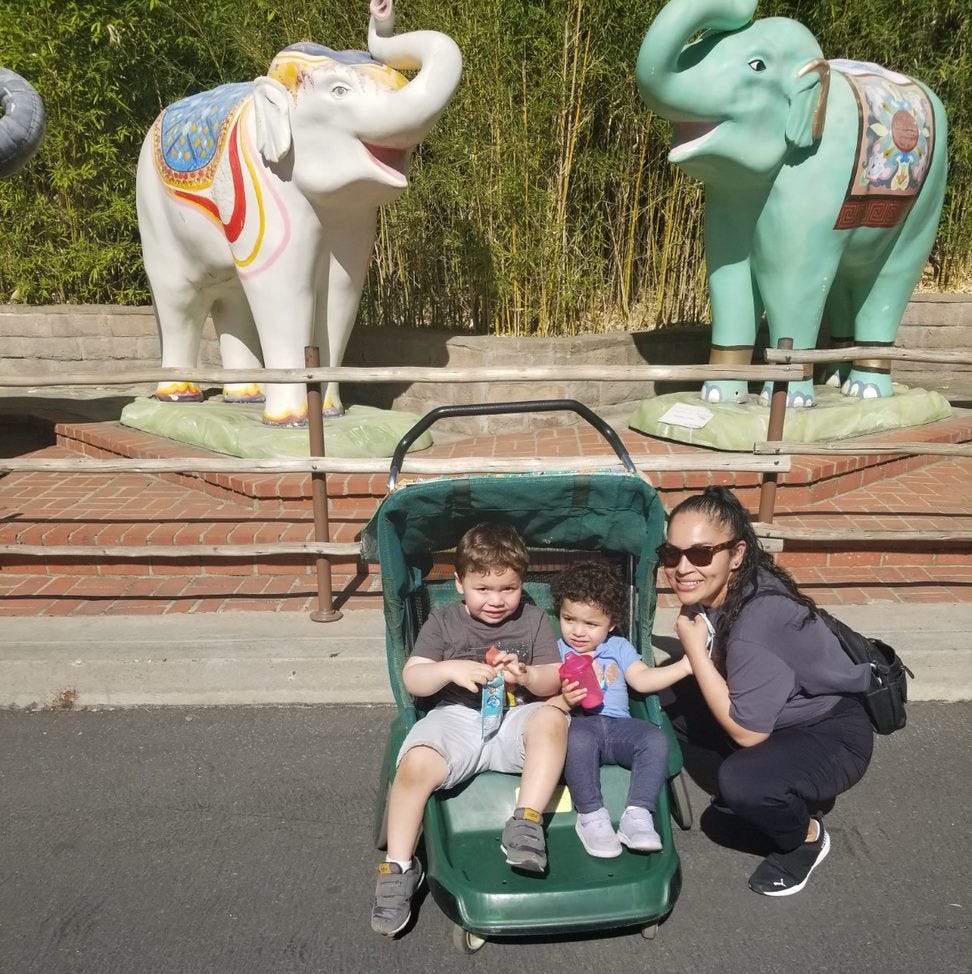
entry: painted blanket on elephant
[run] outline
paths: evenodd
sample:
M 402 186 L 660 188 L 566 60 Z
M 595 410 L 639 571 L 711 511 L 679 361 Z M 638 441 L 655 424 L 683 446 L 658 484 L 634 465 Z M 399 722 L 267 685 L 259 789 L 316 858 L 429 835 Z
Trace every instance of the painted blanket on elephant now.
M 353 66 L 359 77 L 369 77 L 380 87 L 395 90 L 407 84 L 408 79 L 397 71 L 377 61 L 366 52 L 355 50 L 336 51 L 314 42 L 300 42 L 289 46 L 277 54 L 271 63 L 267 74 L 285 86 L 291 93 L 295 93 L 302 85 L 307 84 L 315 72 L 334 64 Z
M 856 98 L 859 116 L 859 139 L 858 150 L 845 199 L 835 223 L 835 229 L 851 229 L 859 227 L 893 227 L 902 222 L 916 199 L 928 172 L 935 145 L 935 122 L 931 103 L 924 89 L 909 78 L 867 62 L 832 60 L 829 66 L 846 78 Z
M 236 108 L 253 87 L 250 82 L 227 84 L 183 99 L 166 108 L 156 123 L 155 154 L 156 164 L 161 177 L 167 184 L 184 188 L 202 188 L 210 184 Z

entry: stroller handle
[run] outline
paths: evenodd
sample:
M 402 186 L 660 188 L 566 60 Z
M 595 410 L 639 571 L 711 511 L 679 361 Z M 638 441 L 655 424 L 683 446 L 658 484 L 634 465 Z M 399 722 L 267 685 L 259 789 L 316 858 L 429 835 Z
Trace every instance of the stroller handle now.
M 476 416 L 514 413 L 547 412 L 569 410 L 578 414 L 600 433 L 610 445 L 627 471 L 633 474 L 637 473 L 636 467 L 619 436 L 605 421 L 584 404 L 572 399 L 536 400 L 443 406 L 432 409 L 404 434 L 397 446 L 391 460 L 387 488 L 390 493 L 395 489 L 399 472 L 408 449 L 416 439 L 439 419 L 458 416 Z

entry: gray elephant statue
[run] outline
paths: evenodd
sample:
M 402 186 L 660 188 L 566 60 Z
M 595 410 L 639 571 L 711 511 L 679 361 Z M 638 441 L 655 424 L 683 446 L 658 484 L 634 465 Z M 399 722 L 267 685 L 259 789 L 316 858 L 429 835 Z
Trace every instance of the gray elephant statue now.
M 41 97 L 31 84 L 11 70 L 0 68 L 0 105 L 2 112 L 0 119 L 0 179 L 6 179 L 18 172 L 36 153 L 44 137 L 46 124 L 46 115 Z
M 713 322 L 710 364 L 749 364 L 761 312 L 766 311 L 771 344 L 789 336 L 797 349 L 814 348 L 824 319 L 833 344 L 871 346 L 874 356 L 835 368 L 827 378 L 851 398 L 891 396 L 890 362 L 880 352 L 893 344 L 904 310 L 921 275 L 936 236 L 946 183 L 947 129 L 943 104 L 924 84 L 870 63 L 824 59 L 817 41 L 802 24 L 787 18 L 752 19 L 756 0 L 670 0 L 650 26 L 637 57 L 636 80 L 642 98 L 653 111 L 675 123 L 670 161 L 705 184 L 704 240 Z M 701 397 L 709 401 L 740 401 L 748 392 L 744 382 L 706 382 Z M 790 383 L 789 404 L 807 407 L 815 403 L 812 381 Z
M 367 52 L 337 51 L 312 43 L 298 43 L 277 54 L 265 76 L 188 97 L 164 110 L 147 135 L 138 164 L 136 194 L 143 256 L 158 319 L 164 367 L 193 369 L 207 313 L 213 317 L 224 368 L 304 368 L 304 346 L 318 345 L 326 355 L 325 366 L 340 367 L 355 318 L 374 244 L 378 208 L 404 193 L 409 156 L 444 111 L 459 83 L 463 59 L 453 40 L 436 30 L 393 34 L 392 0 L 372 0 Z M 304 385 L 272 383 L 266 387 L 263 422 L 275 426 L 305 425 L 308 417 Z M 202 399 L 200 389 L 192 383 L 162 383 L 155 397 L 170 401 Z M 224 387 L 227 401 L 263 400 L 261 385 Z M 337 384 L 329 383 L 323 396 L 326 416 L 343 412 Z M 402 70 L 418 71 L 409 81 Z

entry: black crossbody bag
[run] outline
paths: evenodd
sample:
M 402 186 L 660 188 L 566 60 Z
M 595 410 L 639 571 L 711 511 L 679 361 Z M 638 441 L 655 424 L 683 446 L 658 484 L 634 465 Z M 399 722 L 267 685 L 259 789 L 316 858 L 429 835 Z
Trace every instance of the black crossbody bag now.
M 907 679 L 915 676 L 898 656 L 893 648 L 881 640 L 864 636 L 818 607 L 816 611 L 837 638 L 848 657 L 856 663 L 868 663 L 871 670 L 871 687 L 860 695 L 877 734 L 888 735 L 906 726 Z

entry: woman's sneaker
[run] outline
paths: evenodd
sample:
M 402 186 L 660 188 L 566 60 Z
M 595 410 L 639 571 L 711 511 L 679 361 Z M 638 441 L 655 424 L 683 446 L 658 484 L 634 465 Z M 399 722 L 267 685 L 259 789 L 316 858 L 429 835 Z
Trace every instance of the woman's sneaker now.
M 652 813 L 647 809 L 635 806 L 630 806 L 625 809 L 620 821 L 617 837 L 625 846 L 634 851 L 649 852 L 660 851 L 663 847 L 662 841 L 654 826 Z
M 589 855 L 599 858 L 613 858 L 621 855 L 622 847 L 611 823 L 610 816 L 606 808 L 602 807 L 590 813 L 578 813 L 576 819 L 575 830 L 582 844 Z
M 401 931 L 409 922 L 411 915 L 411 902 L 414 894 L 425 877 L 419 859 L 413 857 L 410 868 L 403 872 L 399 864 L 394 862 L 383 862 L 378 867 L 378 874 L 372 916 L 372 927 L 374 931 L 386 936 L 393 936 Z
M 818 838 L 812 842 L 805 842 L 795 850 L 785 853 L 774 852 L 765 858 L 749 879 L 749 885 L 752 890 L 763 895 L 774 896 L 784 896 L 794 894 L 803 889 L 813 870 L 828 854 L 830 847 L 830 839 L 820 819 L 816 819 L 819 830 Z

